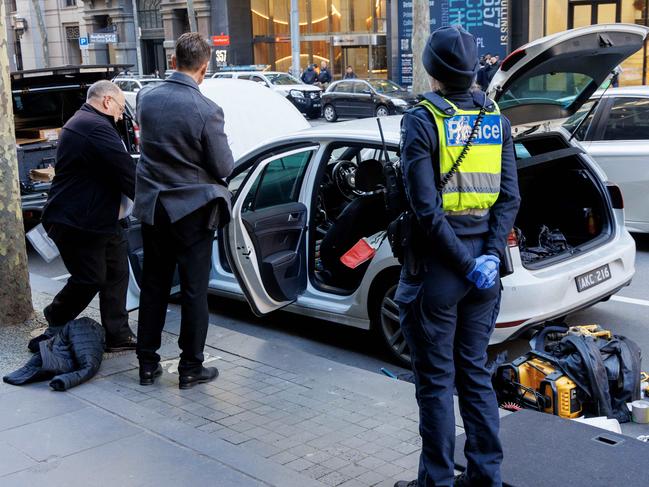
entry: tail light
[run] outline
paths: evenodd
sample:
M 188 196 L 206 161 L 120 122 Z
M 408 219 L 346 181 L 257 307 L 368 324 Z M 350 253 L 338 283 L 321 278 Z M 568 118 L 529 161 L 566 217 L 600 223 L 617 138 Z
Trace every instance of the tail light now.
M 612 205 L 614 209 L 624 209 L 624 205 L 623 196 L 620 188 L 615 184 L 611 183 L 607 183 L 607 188 L 611 199 Z
M 135 147 L 137 152 L 139 152 L 140 138 L 140 129 L 138 124 L 134 122 L 133 121 L 134 139 Z
M 509 234 L 507 240 L 507 245 L 510 247 L 517 247 L 519 244 L 517 234 L 515 230 L 516 229 L 512 229 Z

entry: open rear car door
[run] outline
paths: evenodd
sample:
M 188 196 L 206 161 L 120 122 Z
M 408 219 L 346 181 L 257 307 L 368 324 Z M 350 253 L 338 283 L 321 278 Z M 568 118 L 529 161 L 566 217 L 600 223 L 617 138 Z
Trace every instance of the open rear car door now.
M 308 274 L 306 256 L 308 209 L 304 202 L 303 182 L 306 171 L 314 159 L 318 145 L 287 149 L 281 153 L 263 158 L 254 165 L 233 202 L 232 220 L 225 230 L 225 250 L 231 267 L 254 313 L 258 315 L 263 315 L 292 303 L 306 289 Z

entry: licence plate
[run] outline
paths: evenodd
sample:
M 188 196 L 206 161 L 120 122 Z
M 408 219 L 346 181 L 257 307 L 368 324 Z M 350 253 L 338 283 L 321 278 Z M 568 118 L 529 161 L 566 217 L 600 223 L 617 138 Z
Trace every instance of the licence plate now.
M 313 107 L 314 107 L 316 108 L 321 106 L 321 104 L 319 103 L 313 103 Z
M 578 292 L 581 292 L 591 288 L 611 278 L 611 272 L 608 264 L 606 264 L 588 272 L 580 275 L 575 278 L 575 280 Z

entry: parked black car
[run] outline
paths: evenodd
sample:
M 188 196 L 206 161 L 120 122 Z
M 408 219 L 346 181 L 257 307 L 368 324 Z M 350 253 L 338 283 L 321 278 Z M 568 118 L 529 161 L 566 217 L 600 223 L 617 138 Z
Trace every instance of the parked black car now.
M 48 165 L 55 166 L 59 130 L 85 102 L 88 88 L 94 82 L 104 79 L 112 79 L 119 73 L 131 67 L 130 65 L 80 65 L 11 72 L 11 82 L 20 187 L 23 216 L 27 229 L 39 223 L 51 183 L 30 173 L 34 169 L 45 169 Z M 133 114 L 127 104 L 123 119 L 118 125 L 126 147 L 133 156 L 137 158 L 137 127 L 133 120 Z
M 354 79 L 349 79 L 333 82 L 322 96 L 323 115 L 327 121 L 334 122 L 339 118 L 356 118 L 393 115 L 402 113 L 416 104 L 417 100 L 416 96 L 392 81 L 381 79 L 370 79 L 366 80 Z

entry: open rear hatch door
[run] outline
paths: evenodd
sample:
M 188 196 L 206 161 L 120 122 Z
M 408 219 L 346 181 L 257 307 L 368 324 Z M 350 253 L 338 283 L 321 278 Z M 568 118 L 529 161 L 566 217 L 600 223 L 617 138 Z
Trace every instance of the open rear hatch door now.
M 527 124 L 556 119 L 566 118 L 574 114 L 597 90 L 616 66 L 641 49 L 649 31 L 647 27 L 629 24 L 600 24 L 566 31 L 545 37 L 523 46 L 506 58 L 490 84 L 488 91 L 489 96 L 498 102 L 502 112 L 515 125 Z

